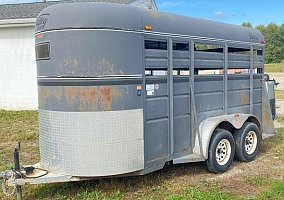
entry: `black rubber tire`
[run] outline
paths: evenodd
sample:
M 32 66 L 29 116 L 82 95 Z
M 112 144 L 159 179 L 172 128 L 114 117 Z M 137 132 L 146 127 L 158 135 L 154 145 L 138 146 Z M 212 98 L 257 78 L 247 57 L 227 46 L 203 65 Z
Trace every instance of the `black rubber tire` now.
M 209 171 L 217 174 L 225 172 L 231 166 L 234 159 L 235 149 L 235 143 L 234 139 L 232 135 L 229 131 L 222 129 L 217 129 L 213 134 L 211 138 L 210 145 L 209 143 L 208 159 L 206 160 L 206 164 Z M 231 154 L 229 159 L 225 165 L 221 165 L 217 162 L 216 153 L 216 149 L 220 141 L 224 139 L 226 139 L 230 142 L 231 148 Z
M 258 153 L 259 153 L 261 138 L 259 129 L 257 125 L 251 122 L 245 122 L 241 129 L 236 130 L 233 135 L 236 143 L 236 148 L 235 159 L 239 161 L 245 162 L 249 162 L 255 159 Z M 255 150 L 252 154 L 248 154 L 245 149 L 245 139 L 247 135 L 250 131 L 254 131 L 256 133 L 257 137 L 257 145 Z

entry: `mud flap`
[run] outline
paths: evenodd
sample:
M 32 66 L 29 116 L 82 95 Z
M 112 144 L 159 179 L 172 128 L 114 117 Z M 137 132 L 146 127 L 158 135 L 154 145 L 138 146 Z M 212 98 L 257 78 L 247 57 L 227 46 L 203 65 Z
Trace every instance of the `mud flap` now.
M 267 137 L 275 136 L 275 129 L 273 120 L 271 112 L 270 103 L 269 98 L 268 100 L 268 95 L 266 85 L 265 83 L 263 88 L 262 95 L 262 125 L 263 139 L 265 139 Z

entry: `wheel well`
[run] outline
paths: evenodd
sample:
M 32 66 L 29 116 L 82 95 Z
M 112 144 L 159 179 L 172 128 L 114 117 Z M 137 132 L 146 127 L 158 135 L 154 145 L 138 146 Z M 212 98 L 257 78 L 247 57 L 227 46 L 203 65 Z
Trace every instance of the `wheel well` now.
M 236 129 L 231 123 L 227 121 L 224 121 L 222 122 L 217 126 L 215 130 L 219 128 L 220 129 L 224 129 L 228 131 L 233 134 L 233 133 Z
M 233 134 L 236 129 L 231 123 L 227 121 L 224 121 L 219 124 L 217 126 L 214 131 L 215 133 L 216 129 L 224 129 L 228 131 Z M 256 118 L 252 116 L 251 116 L 244 122 L 251 122 L 257 125 L 259 129 L 260 130 L 261 130 L 261 126 L 257 118 Z
M 250 117 L 245 121 L 247 122 L 251 122 L 257 125 L 260 131 L 261 131 L 261 125 L 257 118 L 256 118 L 252 116 Z

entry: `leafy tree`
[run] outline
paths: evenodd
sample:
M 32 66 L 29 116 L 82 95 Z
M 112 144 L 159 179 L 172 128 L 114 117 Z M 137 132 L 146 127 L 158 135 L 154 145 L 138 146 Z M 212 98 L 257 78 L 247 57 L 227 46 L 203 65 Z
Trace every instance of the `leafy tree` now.
M 266 29 L 264 32 L 264 34 L 266 42 L 266 62 L 269 63 L 278 63 L 282 61 L 284 57 L 284 50 L 283 46 L 284 42 L 284 36 L 283 38 L 284 31 L 281 35 L 281 30 L 279 26 L 274 23 L 269 23 L 271 24 L 267 25 Z
M 252 28 L 253 27 L 251 22 L 244 22 L 243 21 L 242 26 Z
M 254 28 L 258 29 L 263 34 L 265 38 L 266 46 L 265 55 L 266 63 L 275 63 L 284 62 L 284 24 L 283 24 L 280 26 L 274 23 L 271 23 L 266 26 L 264 25 L 259 25 Z

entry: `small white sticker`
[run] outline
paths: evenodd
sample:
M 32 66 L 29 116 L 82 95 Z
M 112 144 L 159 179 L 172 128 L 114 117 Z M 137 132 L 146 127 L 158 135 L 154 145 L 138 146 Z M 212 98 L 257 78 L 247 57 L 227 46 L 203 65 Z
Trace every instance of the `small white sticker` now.
M 154 84 L 148 84 L 147 86 L 146 84 L 146 89 L 147 91 L 154 90 Z
M 148 84 L 150 85 L 146 85 L 147 96 L 153 96 L 154 94 L 155 89 L 155 85 L 153 84 Z

